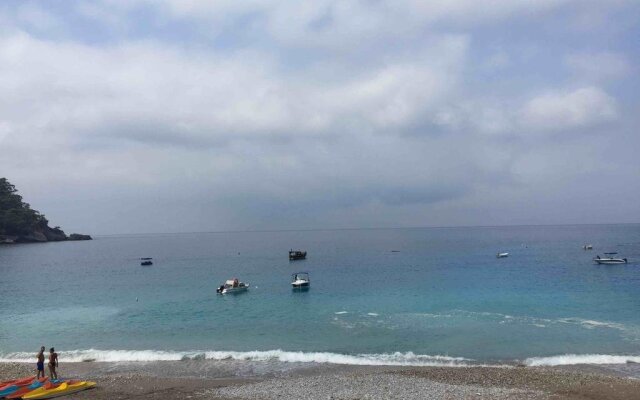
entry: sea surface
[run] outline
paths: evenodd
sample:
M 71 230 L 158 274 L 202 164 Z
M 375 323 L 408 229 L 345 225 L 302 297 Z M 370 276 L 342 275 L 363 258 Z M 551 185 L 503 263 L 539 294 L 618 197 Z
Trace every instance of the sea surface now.
M 615 225 L 547 226 L 254 232 L 105 236 L 90 241 L 0 246 L 0 360 L 32 360 L 40 345 L 55 346 L 64 361 L 142 361 L 196 359 L 295 362 L 377 365 L 451 365 L 502 364 L 555 365 L 583 363 L 620 364 L 640 361 L 640 224 Z M 233 276 L 252 285 L 246 294 L 217 296 L 216 287 Z M 596 266 L 591 258 L 606 251 L 615 251 L 630 260 L 627 265 Z M 309 271 L 312 288 L 303 292 L 292 291 L 289 276 L 296 271 Z M 289 262 L 287 254 L 290 248 L 308 250 L 307 260 Z M 154 266 L 140 267 L 139 257 L 154 257 Z M 510 252 L 509 258 L 496 258 L 496 252 Z M 593 243 L 593 251 L 582 250 L 584 243 Z

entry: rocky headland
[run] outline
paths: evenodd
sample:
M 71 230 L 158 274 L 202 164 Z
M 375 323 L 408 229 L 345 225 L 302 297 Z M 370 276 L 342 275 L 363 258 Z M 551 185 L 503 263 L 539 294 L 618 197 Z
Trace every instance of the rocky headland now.
M 24 202 L 21 196 L 17 194 L 17 189 L 5 178 L 0 178 L 0 244 L 51 242 L 74 240 L 92 240 L 91 236 L 74 233 L 68 235 L 59 227 L 50 227 L 49 222 L 44 215 L 37 211 L 32 209 L 29 204 Z

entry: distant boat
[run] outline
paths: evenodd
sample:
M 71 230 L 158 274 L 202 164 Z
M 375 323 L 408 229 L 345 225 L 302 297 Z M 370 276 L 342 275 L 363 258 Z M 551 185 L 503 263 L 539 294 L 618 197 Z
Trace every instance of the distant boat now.
M 248 290 L 249 285 L 243 282 L 241 282 L 236 278 L 228 280 L 215 291 L 219 294 L 228 294 L 244 292 Z
M 140 259 L 141 261 L 141 266 L 148 266 L 153 265 L 152 258 L 150 257 L 145 257 Z
M 593 245 L 589 244 L 585 244 L 583 247 L 584 250 L 591 250 L 593 249 Z
M 306 259 L 307 252 L 306 251 L 296 250 L 290 250 L 289 253 L 289 260 L 297 260 Z
M 310 280 L 309 275 L 307 272 L 299 272 L 292 274 L 292 280 L 291 284 L 294 290 L 295 289 L 302 289 L 309 288 L 310 284 Z
M 597 256 L 592 260 L 598 264 L 610 265 L 619 264 L 625 264 L 629 261 L 625 258 L 620 258 L 614 257 L 614 256 L 619 253 L 613 252 L 607 252 L 609 253 L 604 253 L 606 257 L 600 257 L 600 255 Z
M 499 258 L 505 258 L 509 256 L 509 253 L 507 252 L 503 252 L 501 253 L 497 253 L 496 257 Z

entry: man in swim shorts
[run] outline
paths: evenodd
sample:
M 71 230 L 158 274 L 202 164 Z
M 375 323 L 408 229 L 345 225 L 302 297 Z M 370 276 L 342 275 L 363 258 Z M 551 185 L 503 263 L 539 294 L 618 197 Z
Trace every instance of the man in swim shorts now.
M 37 355 L 37 379 L 45 377 L 44 366 L 45 355 L 44 357 L 45 346 L 42 346 L 38 354 Z

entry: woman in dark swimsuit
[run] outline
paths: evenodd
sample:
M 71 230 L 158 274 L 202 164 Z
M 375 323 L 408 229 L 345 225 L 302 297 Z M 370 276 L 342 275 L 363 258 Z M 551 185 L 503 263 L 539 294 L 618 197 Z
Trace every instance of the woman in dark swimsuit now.
M 56 367 L 58 366 L 58 356 L 53 347 L 50 350 L 49 361 L 48 365 L 50 373 L 50 379 L 58 379 L 56 371 Z

